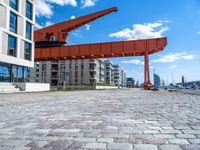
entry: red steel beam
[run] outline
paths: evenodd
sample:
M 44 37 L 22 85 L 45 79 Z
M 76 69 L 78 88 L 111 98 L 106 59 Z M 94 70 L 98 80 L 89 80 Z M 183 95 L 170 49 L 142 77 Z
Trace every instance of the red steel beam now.
M 37 42 L 45 41 L 49 41 L 47 34 L 54 35 L 56 37 L 57 41 L 62 41 L 66 39 L 63 39 L 63 35 L 80 27 L 91 22 L 104 16 L 110 13 L 118 11 L 117 10 L 117 8 L 115 7 L 107 9 L 97 12 L 93 13 L 83 16 L 73 19 L 59 23 L 46 27 L 43 28 L 35 31 L 34 34 L 34 41 Z
M 60 60 L 65 60 L 82 59 L 103 58 L 119 57 L 136 56 L 145 56 L 147 52 L 149 54 L 147 55 L 152 54 L 161 51 L 166 47 L 167 43 L 167 38 L 158 38 L 154 39 L 136 40 L 125 41 L 113 42 L 102 43 L 77 45 L 65 46 L 50 47 L 42 48 L 35 48 L 35 61 Z

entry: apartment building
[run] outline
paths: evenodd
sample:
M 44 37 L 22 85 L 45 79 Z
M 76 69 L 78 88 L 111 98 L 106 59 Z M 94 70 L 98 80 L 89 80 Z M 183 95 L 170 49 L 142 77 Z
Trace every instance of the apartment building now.
M 113 75 L 114 77 L 114 84 L 119 87 L 126 87 L 126 75 L 125 71 L 121 68 L 121 66 L 117 64 L 118 65 L 113 65 L 114 71 Z
M 129 88 L 134 88 L 135 86 L 135 80 L 132 78 L 127 78 L 126 87 Z
M 103 60 L 99 59 L 88 59 L 84 60 L 76 60 L 56 61 L 49 61 L 39 62 L 35 63 L 35 67 L 32 69 L 30 69 L 30 82 L 50 83 L 52 88 L 53 87 L 60 87 L 74 85 L 89 85 L 104 84 L 104 64 Z
M 34 8 L 34 4 L 32 0 L 0 0 L 0 82 L 27 82 L 28 68 L 30 67 L 34 67 L 34 48 L 33 35 L 35 16 Z
M 105 69 L 105 84 L 110 85 L 114 85 L 114 70 L 112 62 L 108 60 L 106 60 L 104 61 Z

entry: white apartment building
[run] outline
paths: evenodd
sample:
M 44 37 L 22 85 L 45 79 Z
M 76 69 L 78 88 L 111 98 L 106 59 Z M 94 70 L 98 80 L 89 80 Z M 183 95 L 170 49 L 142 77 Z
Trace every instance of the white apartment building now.
M 0 82 L 27 82 L 28 67 L 34 67 L 34 44 L 33 39 L 34 25 L 35 19 L 34 4 L 33 0 L 0 0 Z
M 114 70 L 112 62 L 108 60 L 106 60 L 104 61 L 105 69 L 105 84 L 110 85 L 114 85 Z
M 113 73 L 114 79 L 114 84 L 119 87 L 126 87 L 126 74 L 123 69 L 122 69 L 120 65 L 113 65 L 114 75 Z
M 60 87 L 74 85 L 84 85 L 88 86 L 89 85 L 104 84 L 104 64 L 103 60 L 99 59 L 88 59 L 84 60 L 76 60 L 56 61 L 49 61 L 39 62 L 35 63 L 35 67 L 34 69 L 30 69 L 30 82 L 50 83 L 52 88 L 53 87 Z

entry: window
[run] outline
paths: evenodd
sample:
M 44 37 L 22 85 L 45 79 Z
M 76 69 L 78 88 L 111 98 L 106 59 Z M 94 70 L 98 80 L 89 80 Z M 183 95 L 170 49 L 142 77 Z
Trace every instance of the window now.
M 26 1 L 26 17 L 31 20 L 32 20 L 32 4 L 28 1 Z
M 28 22 L 26 22 L 26 38 L 30 40 L 31 40 L 31 36 L 32 28 L 31 30 L 32 27 L 30 23 Z
M 14 9 L 14 10 L 18 10 L 18 0 L 10 0 L 9 3 L 10 7 Z
M 16 38 L 12 36 L 9 36 L 8 47 L 8 55 L 16 57 L 17 51 L 17 49 Z
M 32 51 L 31 44 L 27 42 L 25 42 L 25 54 L 24 58 L 27 60 L 31 60 L 31 55 Z
M 10 31 L 16 33 L 17 33 L 17 17 L 14 13 L 10 12 Z

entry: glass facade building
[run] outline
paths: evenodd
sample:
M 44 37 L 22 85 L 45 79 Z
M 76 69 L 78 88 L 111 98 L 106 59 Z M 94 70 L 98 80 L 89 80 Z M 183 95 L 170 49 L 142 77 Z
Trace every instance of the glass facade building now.
M 26 67 L 18 66 L 4 63 L 0 63 L 0 82 L 27 82 L 28 80 L 28 68 Z
M 13 83 L 22 82 L 29 82 L 28 75 L 29 69 L 34 66 L 33 53 L 34 49 L 33 32 L 35 17 L 34 4 L 34 0 L 7 0 L 3 1 L 0 1 L 0 82 L 15 82 Z

